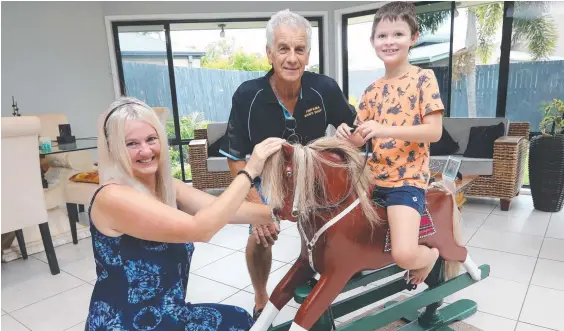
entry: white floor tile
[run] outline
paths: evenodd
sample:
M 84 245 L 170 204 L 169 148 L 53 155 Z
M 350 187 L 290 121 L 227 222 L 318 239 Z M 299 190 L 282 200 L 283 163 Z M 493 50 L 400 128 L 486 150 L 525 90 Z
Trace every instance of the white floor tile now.
M 444 299 L 446 302 L 451 303 L 461 299 L 469 299 L 477 302 L 479 311 L 515 320 L 517 320 L 527 289 L 527 284 L 507 280 L 496 278 L 490 276 L 481 281 L 470 286 Z
M 1 330 L 12 331 L 28 331 L 30 330 L 11 316 L 9 315 L 3 315 L 1 319 Z
M 514 331 L 517 321 L 489 314 L 478 311 L 475 314 L 464 320 L 464 322 L 485 331 Z
M 30 256 L 27 260 L 20 259 L 1 264 L 1 287 L 2 289 L 18 284 L 27 279 L 43 275 L 51 275 L 48 264 Z
M 223 284 L 204 278 L 194 274 L 190 274 L 188 283 L 186 301 L 193 303 L 218 303 L 239 291 L 239 289 Z
M 272 248 L 272 258 L 275 260 L 286 263 L 289 263 L 298 258 L 300 254 L 301 248 L 301 239 L 292 236 L 284 235 L 281 233 L 278 237 L 278 239 Z
M 549 226 L 546 235 L 546 237 L 554 238 L 559 239 L 564 239 L 564 214 L 557 213 L 553 213 L 551 217 Z
M 539 259 L 537 263 L 531 284 L 541 286 L 564 291 L 564 262 L 556 261 L 551 260 Z
M 522 234 L 510 233 L 492 230 L 481 227 L 474 235 L 468 243 L 469 246 L 481 248 L 490 249 L 511 253 L 537 257 L 541 247 L 543 239 L 543 237 Z
M 288 264 L 287 264 L 276 270 L 270 273 L 267 283 L 267 291 L 268 295 L 271 295 L 273 291 L 278 284 L 287 273 L 290 269 L 292 265 Z M 244 290 L 250 293 L 255 293 L 253 286 L 251 285 L 247 286 Z
M 545 238 L 539 257 L 542 258 L 556 260 L 560 261 L 564 261 L 564 240 L 549 238 Z
M 235 252 L 235 253 L 199 269 L 193 272 L 193 273 L 209 279 L 214 280 L 227 285 L 235 287 L 239 289 L 243 289 L 251 284 L 250 275 L 249 277 L 245 256 L 245 254 L 241 252 Z M 272 263 L 271 272 L 275 271 L 285 264 L 274 260 Z
M 19 283 L 2 289 L 1 298 L 2 296 L 2 309 L 9 313 L 52 296 L 79 286 L 85 283 L 81 280 L 62 271 L 59 275 L 52 275 L 48 273 L 38 276 L 26 279 Z
M 84 331 L 85 327 L 85 321 L 84 321 L 64 331 Z
M 194 271 L 204 266 L 214 262 L 231 254 L 235 252 L 234 250 L 207 243 L 195 243 L 195 250 L 191 261 L 190 270 Z
M 32 330 L 53 331 L 61 331 L 72 327 L 83 321 L 85 321 L 88 315 L 88 310 L 93 287 L 89 284 L 85 284 L 81 286 L 29 306 L 12 313 L 14 317 Z
M 479 265 L 486 264 L 490 264 L 490 276 L 524 283 L 528 284 L 532 276 L 537 258 L 508 253 L 473 247 L 467 247 L 471 256 L 473 261 Z
M 293 226 L 296 226 L 296 223 L 294 222 L 289 221 L 285 220 L 282 220 L 280 223 L 280 227 L 281 231 L 283 231 Z
M 551 329 L 544 328 L 537 326 L 521 322 L 518 322 L 517 327 L 515 330 L 516 331 L 551 331 Z
M 463 206 L 463 211 L 468 211 L 485 213 L 490 214 L 498 205 L 500 201 L 496 199 L 482 198 L 467 197 L 467 201 Z
M 245 291 L 241 291 L 223 301 L 222 304 L 234 305 L 240 307 L 244 309 L 251 315 L 253 310 L 254 304 L 254 295 Z M 294 318 L 296 314 L 298 309 L 288 305 L 286 305 L 280 312 L 277 316 L 273 322 L 273 326 L 281 324 Z
M 246 247 L 249 236 L 248 227 L 242 227 L 234 225 L 228 225 L 221 230 L 213 236 L 209 243 L 231 249 L 236 250 L 242 249 Z
M 296 224 L 294 223 L 291 224 L 291 225 L 281 231 L 282 236 L 283 235 L 290 236 L 297 238 L 301 238 L 299 231 Z
M 61 269 L 66 272 L 86 282 L 94 281 L 97 278 L 95 261 L 93 255 L 88 257 L 87 257 L 67 263 L 63 266 L 61 266 Z
M 515 214 L 523 212 L 541 212 L 534 209 L 532 198 L 530 195 L 522 195 L 512 198 L 509 210 L 507 211 L 502 211 L 499 203 L 493 211 L 494 214 L 502 214 L 515 213 Z
M 463 245 L 466 245 L 475 234 L 479 228 L 477 227 L 470 227 L 465 225 L 461 225 L 461 230 Z
M 562 302 L 564 302 L 564 291 L 560 291 L 531 285 L 528 291 L 519 320 L 519 321 L 547 328 L 558 330 L 564 330 L 564 324 L 562 320 Z
M 55 247 L 55 250 L 58 262 L 61 267 L 68 263 L 77 260 L 87 257 L 93 256 L 92 239 L 89 237 L 78 241 L 78 244 L 75 245 L 71 243 Z M 32 255 L 36 258 L 46 263 L 48 261 L 44 252 Z
M 504 215 L 493 214 L 489 215 L 485 222 L 483 223 L 482 228 L 494 230 L 506 233 L 507 232 L 532 235 L 540 236 L 544 236 L 550 220 L 550 213 L 537 213 L 523 212 L 521 213 L 502 214 Z
M 475 212 L 468 210 L 464 210 L 462 214 L 462 217 L 461 224 L 465 226 L 478 228 L 481 226 L 488 216 L 488 214 L 487 213 Z

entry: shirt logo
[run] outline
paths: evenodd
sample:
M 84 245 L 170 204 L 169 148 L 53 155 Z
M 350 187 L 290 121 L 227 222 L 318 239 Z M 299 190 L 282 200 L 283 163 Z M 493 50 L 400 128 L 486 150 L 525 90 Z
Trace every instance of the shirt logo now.
M 321 112 L 321 108 L 320 106 L 316 106 L 311 108 L 310 108 L 305 111 L 305 113 L 304 117 L 307 117 L 312 115 L 317 114 Z

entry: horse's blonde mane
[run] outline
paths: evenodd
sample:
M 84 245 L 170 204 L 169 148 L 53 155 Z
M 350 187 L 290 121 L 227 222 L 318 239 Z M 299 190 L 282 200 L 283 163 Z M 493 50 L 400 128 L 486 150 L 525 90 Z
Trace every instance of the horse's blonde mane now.
M 337 138 L 331 137 L 324 137 L 316 140 L 305 146 L 297 144 L 293 146 L 293 172 L 294 188 L 298 182 L 301 188 L 297 193 L 299 200 L 298 209 L 301 213 L 297 218 L 307 222 L 312 215 L 307 213 L 315 208 L 337 203 L 340 201 L 327 201 L 327 194 L 326 190 L 328 186 L 327 179 L 322 168 L 323 164 L 337 168 L 346 168 L 349 176 L 348 182 L 353 184 L 353 189 L 360 201 L 361 208 L 370 224 L 379 225 L 381 221 L 371 200 L 370 183 L 371 174 L 368 166 L 364 167 L 364 155 L 355 147 Z M 262 175 L 262 192 L 271 208 L 283 208 L 285 195 L 283 181 L 286 176 L 286 170 L 284 166 L 284 152 L 281 150 L 270 157 L 266 162 Z M 344 155 L 345 160 L 341 163 L 336 163 L 321 157 L 321 152 L 332 150 Z M 344 198 L 348 192 L 343 192 L 338 198 Z M 316 215 L 324 211 L 317 210 Z

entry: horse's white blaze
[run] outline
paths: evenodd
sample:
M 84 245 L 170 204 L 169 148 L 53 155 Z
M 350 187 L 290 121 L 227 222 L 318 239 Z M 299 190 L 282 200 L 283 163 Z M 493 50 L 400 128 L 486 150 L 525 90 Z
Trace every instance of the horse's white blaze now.
M 300 326 L 294 322 L 293 322 L 289 330 L 290 331 L 307 331 L 307 330 Z
M 260 316 L 250 330 L 251 331 L 264 331 L 268 330 L 270 326 L 280 311 L 269 301 L 263 310 Z
M 292 212 L 294 213 L 298 211 L 299 199 L 299 193 L 297 193 L 301 191 L 301 183 L 298 181 L 296 184 L 295 190 L 294 193 L 293 208 Z M 296 217 L 296 215 L 292 215 L 295 217 Z
M 465 261 L 463 262 L 463 266 L 473 279 L 477 281 L 481 280 L 481 271 L 475 263 L 471 258 L 469 254 L 468 252 Z

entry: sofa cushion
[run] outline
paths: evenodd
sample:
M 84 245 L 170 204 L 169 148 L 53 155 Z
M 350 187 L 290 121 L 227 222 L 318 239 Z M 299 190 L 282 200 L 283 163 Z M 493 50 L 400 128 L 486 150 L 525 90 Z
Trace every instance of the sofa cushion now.
M 208 157 L 207 162 L 207 168 L 208 172 L 221 172 L 230 171 L 228 164 L 227 157 L 223 156 L 219 157 Z M 246 160 L 248 161 L 251 155 L 247 155 Z
M 468 175 L 473 175 L 488 176 L 493 175 L 493 159 L 483 158 L 474 158 L 460 157 L 461 161 L 461 165 L 459 171 L 463 176 Z M 438 173 L 442 171 L 447 160 L 449 156 L 431 156 L 430 161 L 430 165 L 431 175 Z
M 99 175 L 98 170 L 92 170 L 90 171 L 80 172 L 75 174 L 69 178 L 70 181 L 82 183 L 91 183 L 98 184 L 99 182 Z
M 208 146 L 210 146 L 224 136 L 226 132 L 227 126 L 227 122 L 217 122 L 213 123 L 209 123 L 207 127 L 207 134 Z
M 457 142 L 453 140 L 453 139 L 445 128 L 443 127 L 441 139 L 438 142 L 430 144 L 430 156 L 437 155 L 450 155 L 454 154 L 459 150 L 459 146 Z
M 493 158 L 494 148 L 494 141 L 503 136 L 504 136 L 505 128 L 503 123 L 498 123 L 497 125 L 487 126 L 476 126 L 471 128 L 468 145 L 464 153 L 464 157 L 475 158 Z
M 455 153 L 458 155 L 463 155 L 467 147 L 471 127 L 478 126 L 486 126 L 495 125 L 499 123 L 504 123 L 505 127 L 505 135 L 507 135 L 509 126 L 509 120 L 505 118 L 453 118 L 445 117 L 443 120 L 443 126 L 449 133 L 454 140 L 458 142 L 460 149 Z

